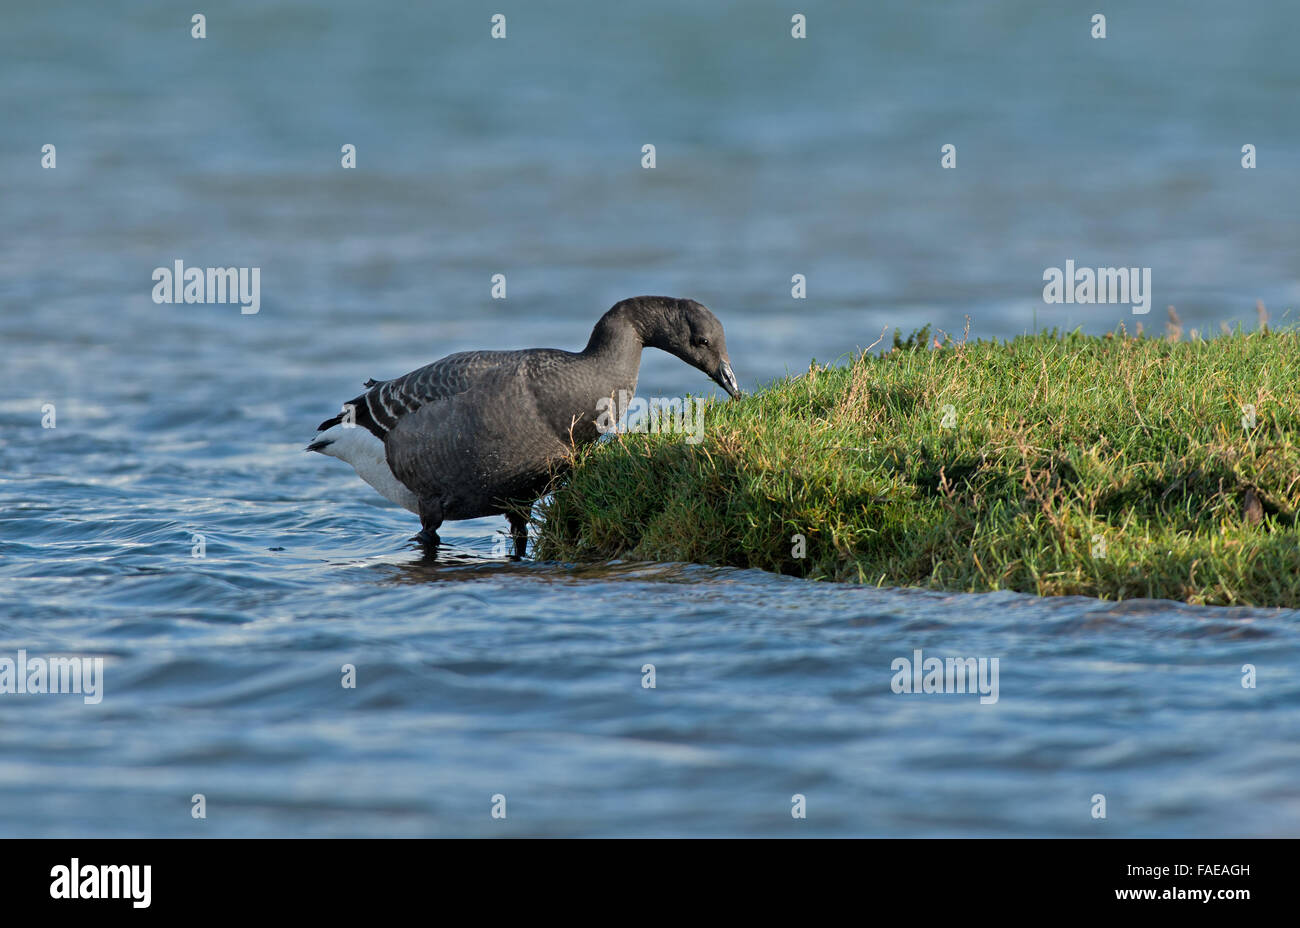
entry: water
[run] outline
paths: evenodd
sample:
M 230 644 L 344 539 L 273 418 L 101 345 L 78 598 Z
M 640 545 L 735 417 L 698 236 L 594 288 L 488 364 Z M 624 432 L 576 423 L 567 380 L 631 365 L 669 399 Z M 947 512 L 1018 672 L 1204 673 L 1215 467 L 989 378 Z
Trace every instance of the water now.
M 900 1 L 856 9 L 806 2 L 810 39 L 788 39 L 789 9 L 772 3 L 701 6 L 675 0 L 612 14 L 565 3 L 509 11 L 509 39 L 491 42 L 483 9 L 327 2 L 209 4 L 207 40 L 189 39 L 188 12 L 146 1 L 113 9 L 54 3 L 7 9 L 1 37 L 0 242 L 0 655 L 65 653 L 105 658 L 103 702 L 68 696 L 0 695 L 0 833 L 8 835 L 436 835 L 469 834 L 1294 835 L 1300 828 L 1296 612 L 880 590 L 676 564 L 514 565 L 491 556 L 503 519 L 448 524 L 446 563 L 422 566 L 405 542 L 417 527 L 337 462 L 301 452 L 314 427 L 370 377 L 388 377 L 461 348 L 582 345 L 595 316 L 620 297 L 649 291 L 694 296 L 719 312 L 744 387 L 869 344 L 894 325 L 1003 336 L 1050 324 L 1100 331 L 1136 320 L 1124 306 L 1044 307 L 1041 271 L 1065 263 L 1153 267 L 1153 327 L 1171 302 L 1190 328 L 1253 320 L 1256 298 L 1281 317 L 1295 300 L 1300 126 L 1291 118 L 1300 70 L 1287 44 L 1300 22 L 1295 5 L 1153 4 L 1112 16 L 1106 41 L 1086 37 L 1092 7 L 1006 2 L 921 10 Z M 262 268 L 262 310 L 153 304 L 151 271 L 174 262 Z M 999 657 L 1001 697 L 894 695 L 890 663 L 920 648 L 926 655 Z M 700 374 L 648 351 L 640 387 L 645 395 L 711 390 Z M 942 143 L 958 144 L 958 170 L 936 168 Z M 790 301 L 791 274 L 807 274 L 809 300 Z M 488 298 L 493 273 L 508 275 L 508 300 Z M 338 168 L 343 143 L 357 145 L 359 170 Z M 1260 168 L 1241 170 L 1240 146 L 1257 144 Z M 58 169 L 38 168 L 44 143 L 57 145 Z M 640 169 L 642 144 L 657 144 L 658 168 Z M 807 796 L 808 819 L 790 819 L 792 794 Z M 494 793 L 507 796 L 508 818 L 489 817 Z M 1095 793 L 1107 796 L 1107 820 L 1089 816 Z M 1245 663 L 1258 667 L 1258 688 L 1240 686 Z M 342 664 L 356 666 L 357 688 L 340 686 Z M 54 404 L 57 428 L 41 429 L 42 405 Z M 643 664 L 655 664 L 657 688 L 641 687 Z M 189 814 L 197 793 L 207 797 L 206 821 Z

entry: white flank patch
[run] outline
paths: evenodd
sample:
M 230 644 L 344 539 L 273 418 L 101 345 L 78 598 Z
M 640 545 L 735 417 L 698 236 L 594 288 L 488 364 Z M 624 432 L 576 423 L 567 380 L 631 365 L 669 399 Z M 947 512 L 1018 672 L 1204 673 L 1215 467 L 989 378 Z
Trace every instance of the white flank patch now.
M 359 476 L 387 499 L 418 515 L 418 504 L 416 496 L 394 476 L 386 461 L 385 450 L 382 441 L 366 429 L 359 426 L 345 427 L 339 424 L 317 434 L 315 441 L 330 441 L 328 445 L 319 451 L 324 454 L 338 458 L 352 465 Z

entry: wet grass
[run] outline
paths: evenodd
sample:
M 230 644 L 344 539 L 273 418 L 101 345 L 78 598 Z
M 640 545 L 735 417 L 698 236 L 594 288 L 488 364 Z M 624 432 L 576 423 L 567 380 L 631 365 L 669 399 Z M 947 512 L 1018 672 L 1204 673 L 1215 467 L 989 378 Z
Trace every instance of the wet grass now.
M 754 567 L 808 578 L 961 591 L 1013 590 L 1044 595 L 1079 594 L 1114 599 L 1152 596 L 1203 604 L 1300 605 L 1300 447 L 1300 333 L 1261 330 L 1185 341 L 1176 330 L 1165 338 L 1047 333 L 1005 341 L 945 342 L 938 348 L 924 330 L 885 353 L 864 353 L 834 368 L 816 364 L 738 401 L 708 407 L 703 442 L 691 446 L 678 435 L 621 434 L 579 453 L 572 471 L 543 507 L 538 553 L 541 558 L 578 561 L 624 558 Z

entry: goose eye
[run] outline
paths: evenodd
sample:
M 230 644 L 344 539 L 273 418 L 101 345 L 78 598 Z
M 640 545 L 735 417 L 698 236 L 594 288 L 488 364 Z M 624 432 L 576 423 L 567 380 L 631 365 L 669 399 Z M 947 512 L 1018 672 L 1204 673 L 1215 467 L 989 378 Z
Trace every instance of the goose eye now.
M 710 343 L 706 337 L 701 336 L 696 339 L 696 345 L 703 347 L 708 347 Z

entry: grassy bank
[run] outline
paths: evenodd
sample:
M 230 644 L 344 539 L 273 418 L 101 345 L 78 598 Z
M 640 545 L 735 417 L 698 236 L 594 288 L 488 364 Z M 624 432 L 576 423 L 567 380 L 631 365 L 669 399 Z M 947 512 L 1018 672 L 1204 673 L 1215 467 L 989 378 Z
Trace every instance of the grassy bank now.
M 572 473 L 544 507 L 538 554 L 550 560 L 649 559 L 761 568 L 810 578 L 961 591 L 1013 590 L 1048 595 L 1079 594 L 1109 598 L 1158 597 L 1210 604 L 1300 605 L 1300 334 L 1263 330 L 1204 341 L 1130 336 L 1045 335 L 930 347 L 926 334 L 834 368 L 815 365 L 739 401 L 708 407 L 703 442 L 689 445 L 678 435 L 621 435 L 581 453 Z

